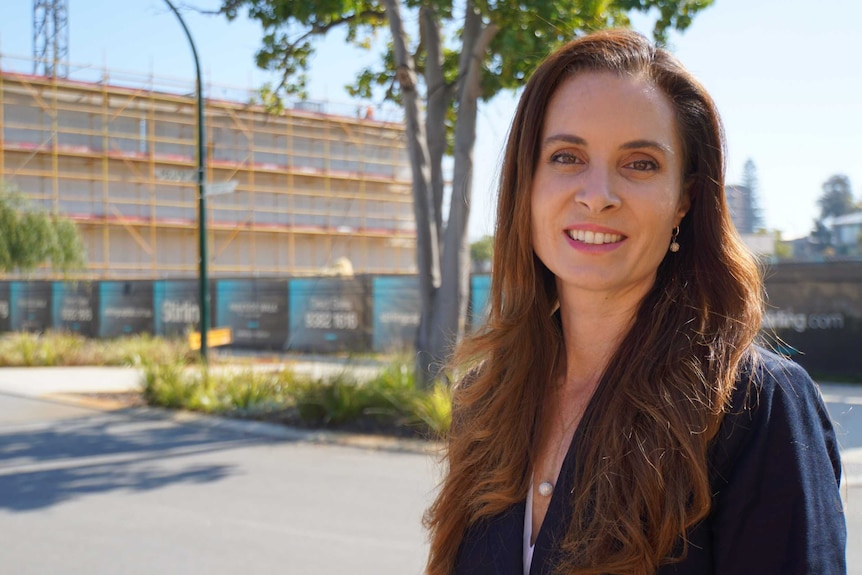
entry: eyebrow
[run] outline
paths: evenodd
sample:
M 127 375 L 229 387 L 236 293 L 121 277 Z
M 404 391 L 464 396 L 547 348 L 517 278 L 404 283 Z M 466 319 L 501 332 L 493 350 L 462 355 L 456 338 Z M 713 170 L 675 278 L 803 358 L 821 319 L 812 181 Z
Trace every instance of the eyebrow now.
M 651 148 L 656 149 L 672 156 L 673 152 L 671 147 L 665 144 L 652 140 L 642 139 L 625 143 L 620 147 L 623 149 Z
M 588 141 L 578 136 L 567 134 L 560 134 L 549 136 L 542 141 L 542 148 L 553 143 L 558 142 L 567 143 L 577 145 L 586 146 Z
M 620 148 L 626 150 L 642 148 L 652 148 L 660 151 L 671 156 L 673 152 L 671 147 L 665 144 L 652 140 L 644 139 L 640 139 L 624 143 Z M 589 145 L 584 138 L 575 135 L 567 134 L 558 134 L 549 136 L 542 141 L 542 147 L 558 142 L 567 143 L 575 145 L 585 146 Z

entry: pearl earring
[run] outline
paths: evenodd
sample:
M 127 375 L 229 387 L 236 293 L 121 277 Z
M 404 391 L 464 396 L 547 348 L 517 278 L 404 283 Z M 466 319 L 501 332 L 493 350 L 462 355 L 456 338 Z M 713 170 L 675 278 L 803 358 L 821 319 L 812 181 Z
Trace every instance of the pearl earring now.
M 669 246 L 669 251 L 673 253 L 679 252 L 680 245 L 677 241 L 680 229 L 678 225 L 673 228 L 671 242 Z

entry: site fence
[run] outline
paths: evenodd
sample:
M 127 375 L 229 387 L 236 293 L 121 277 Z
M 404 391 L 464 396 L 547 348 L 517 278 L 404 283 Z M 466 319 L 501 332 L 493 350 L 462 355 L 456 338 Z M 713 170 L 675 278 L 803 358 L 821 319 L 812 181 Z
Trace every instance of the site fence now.
M 412 348 L 420 316 L 420 297 L 417 276 L 324 277 L 281 279 L 215 279 L 210 282 L 212 328 L 230 328 L 232 337 L 230 347 L 240 349 L 320 353 L 343 352 L 391 352 Z M 57 330 L 71 332 L 92 338 L 109 338 L 142 333 L 178 338 L 198 329 L 200 319 L 199 286 L 196 280 L 175 280 L 135 280 L 80 282 L 46 281 L 0 281 L 0 332 Z M 473 278 L 471 323 L 481 322 L 489 282 L 487 276 L 477 276 Z
M 420 305 L 418 277 L 407 275 L 371 275 L 352 277 L 311 277 L 279 279 L 221 278 L 210 281 L 212 328 L 231 328 L 231 348 L 267 351 L 321 353 L 348 352 L 387 352 L 411 350 L 419 323 Z M 197 329 L 200 313 L 196 279 L 76 282 L 46 281 L 0 281 L 0 331 L 38 332 L 50 329 L 74 332 L 93 338 L 108 338 L 140 333 L 150 333 L 163 336 L 182 336 Z M 862 377 L 862 261 L 772 264 L 766 272 L 767 305 L 762 332 L 766 345 L 789 356 L 820 377 L 837 376 Z M 471 276 L 468 324 L 473 329 L 484 321 L 490 285 L 490 275 Z

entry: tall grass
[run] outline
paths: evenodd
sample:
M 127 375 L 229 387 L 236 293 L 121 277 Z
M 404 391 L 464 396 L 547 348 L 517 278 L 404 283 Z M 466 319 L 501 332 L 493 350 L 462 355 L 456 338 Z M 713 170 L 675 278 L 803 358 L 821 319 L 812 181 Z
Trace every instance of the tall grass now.
M 19 332 L 7 333 L 0 335 L 0 367 L 40 367 L 97 365 L 118 366 L 130 365 L 139 366 L 149 363 L 192 363 L 196 361 L 197 355 L 189 349 L 185 341 L 167 339 L 144 334 L 125 337 L 109 340 L 99 340 L 89 339 L 77 334 L 55 331 L 48 331 L 41 334 Z
M 411 362 L 407 359 L 393 361 L 372 378 L 355 378 L 348 369 L 335 376 L 317 379 L 298 376 L 289 369 L 265 371 L 248 367 L 241 369 L 212 365 L 208 368 L 200 364 L 197 353 L 190 350 L 185 342 L 146 335 L 138 335 L 110 340 L 94 340 L 64 332 L 47 332 L 43 334 L 9 333 L 0 336 L 0 367 L 19 366 L 66 366 L 99 365 L 140 367 L 144 370 L 143 394 L 149 405 L 258 418 L 277 417 L 281 421 L 302 425 L 332 427 L 351 427 L 383 433 L 397 431 L 426 435 L 440 434 L 448 430 L 451 419 L 451 398 L 447 387 L 440 385 L 429 391 L 417 390 Z
M 393 364 L 372 379 L 360 381 L 345 372 L 329 378 L 315 379 L 298 376 L 287 368 L 277 372 L 224 370 L 218 371 L 178 365 L 145 365 L 144 394 L 149 403 L 167 407 L 266 419 L 275 415 L 279 421 L 316 427 L 351 428 L 387 433 L 397 431 L 427 436 L 444 433 L 448 429 L 451 419 L 451 400 L 447 388 L 439 386 L 428 392 L 417 390 L 412 372 L 403 364 Z

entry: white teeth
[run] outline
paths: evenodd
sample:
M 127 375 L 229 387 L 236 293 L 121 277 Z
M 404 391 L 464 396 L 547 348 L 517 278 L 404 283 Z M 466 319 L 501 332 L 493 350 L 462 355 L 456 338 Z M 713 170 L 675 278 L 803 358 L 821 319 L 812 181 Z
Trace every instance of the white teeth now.
M 605 233 L 580 230 L 568 230 L 568 235 L 574 240 L 588 244 L 598 245 L 618 242 L 622 240 L 622 236 L 618 234 Z

